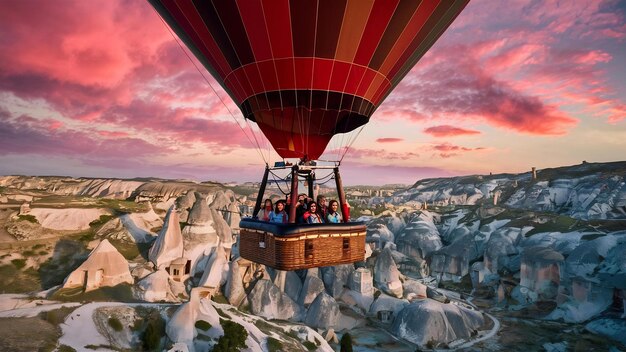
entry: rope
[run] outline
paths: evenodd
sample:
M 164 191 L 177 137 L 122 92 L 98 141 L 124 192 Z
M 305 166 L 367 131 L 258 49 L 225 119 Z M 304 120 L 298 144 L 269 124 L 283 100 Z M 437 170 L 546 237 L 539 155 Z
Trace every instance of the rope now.
M 248 122 L 244 115 L 244 120 L 246 120 L 246 123 L 251 132 L 256 143 L 260 154 L 266 164 L 268 163 L 263 154 L 255 132 L 250 126 Z M 229 31 L 225 31 L 226 36 L 233 49 L 235 46 L 228 32 Z M 220 15 L 219 11 L 216 11 L 217 17 L 222 27 L 225 28 L 224 23 Z M 239 56 L 238 52 L 235 50 L 234 52 L 238 62 L 241 66 L 242 62 Z M 250 81 L 249 77 L 246 70 L 243 70 L 244 75 L 247 80 Z M 259 106 L 257 94 L 252 97 L 257 101 L 257 105 Z M 197 15 L 201 16 L 197 8 L 195 8 Z M 239 80 L 235 75 L 235 77 L 239 82 Z M 180 10 L 180 7 L 177 3 L 177 5 Z M 215 6 L 212 4 L 213 8 Z
M 319 185 L 323 185 L 329 182 L 334 179 L 335 179 L 334 174 L 334 172 L 332 172 L 327 175 L 315 181 Z M 324 178 L 328 178 L 328 179 L 322 182 L 319 181 L 326 179 Z
M 339 161 L 341 163 L 351 147 L 352 147 L 353 144 L 357 139 L 361 133 L 365 126 L 364 124 L 363 126 L 361 126 L 358 132 L 354 137 L 350 143 L 346 147 L 344 152 Z
M 286 176 L 283 178 L 282 178 L 274 173 L 274 172 L 270 170 L 270 174 L 274 177 L 273 181 L 275 181 L 278 179 L 286 181 L 287 180 L 287 176 Z M 275 182 L 278 188 L 283 195 L 287 195 L 291 192 L 284 192 L 281 187 L 279 183 L 277 182 Z
M 153 10 L 161 21 L 181 50 L 196 69 L 198 72 L 209 86 L 213 92 L 224 106 L 246 137 L 250 143 L 254 146 L 254 144 L 237 119 L 230 109 L 224 101 L 217 92 L 213 86 L 203 73 L 202 71 L 195 62 L 190 56 L 179 41 L 171 29 L 164 20 L 158 13 L 154 7 Z M 267 162 L 264 156 L 261 151 L 258 141 L 256 141 L 256 146 L 257 151 L 263 160 Z M 245 116 L 243 120 L 246 120 Z

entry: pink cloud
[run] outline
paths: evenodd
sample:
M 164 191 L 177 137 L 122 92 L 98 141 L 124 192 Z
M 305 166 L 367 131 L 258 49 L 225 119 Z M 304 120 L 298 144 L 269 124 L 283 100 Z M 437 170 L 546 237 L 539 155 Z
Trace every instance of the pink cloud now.
M 545 56 L 548 49 L 546 45 L 540 44 L 522 44 L 522 45 L 511 47 L 488 58 L 485 62 L 485 66 L 497 71 L 506 71 L 538 63 Z
M 626 20 L 623 9 L 619 9 L 615 1 L 573 2 L 566 4 L 520 1 L 501 3 L 471 2 L 451 28 L 396 89 L 382 107 L 381 111 L 412 111 L 422 120 L 480 122 L 496 127 L 525 134 L 544 135 L 564 135 L 578 124 L 577 112 L 587 112 L 589 99 L 594 96 L 610 101 L 617 108 L 624 102 L 619 93 L 610 85 L 605 65 L 613 61 L 616 49 L 621 46 L 614 41 L 616 37 L 626 38 Z M 609 122 L 617 119 L 610 109 L 595 110 Z M 586 104 L 577 111 L 572 111 L 571 104 Z M 580 99 L 575 100 L 570 97 L 585 97 L 587 101 Z M 606 30 L 618 31 L 607 35 Z
M 459 155 L 459 153 L 471 152 L 478 151 L 482 151 L 487 149 L 483 147 L 471 148 L 465 147 L 449 144 L 451 143 L 443 143 L 441 144 L 437 144 L 430 147 L 433 151 L 437 152 L 440 157 L 444 158 L 448 158 Z
M 116 86 L 137 68 L 147 62 L 153 60 L 164 43 L 171 42 L 169 35 L 154 13 L 147 4 L 139 2 L 107 1 L 79 1 L 65 2 L 63 7 L 53 2 L 27 0 L 4 6 L 0 14 L 0 21 L 3 27 L 3 36 L 14 39 L 3 43 L 3 49 L 0 53 L 0 61 L 5 69 L 11 68 L 11 72 L 19 72 L 35 75 L 40 74 L 61 82 L 90 86 L 111 87 Z
M 409 108 L 399 108 L 389 105 L 393 104 L 385 104 L 381 110 L 376 116 L 376 118 L 387 121 L 398 120 L 406 120 L 414 122 L 425 120 L 427 117 L 423 114 Z
M 626 104 L 618 104 L 620 105 L 615 104 L 615 105 L 608 109 L 609 118 L 608 119 L 609 122 L 615 124 L 620 122 L 624 120 L 626 120 Z
M 45 119 L 40 122 L 42 127 L 50 131 L 54 131 L 59 129 L 63 127 L 64 126 L 63 122 L 53 119 Z
M 383 165 L 375 165 L 351 161 L 343 162 L 341 171 L 343 180 L 345 185 L 356 185 L 360 184 L 367 185 L 402 184 L 410 184 L 414 183 L 418 180 L 428 178 L 457 176 L 457 172 L 436 167 L 426 166 L 405 166 L 401 164 Z
M 460 128 L 449 125 L 441 125 L 439 126 L 434 126 L 424 129 L 424 133 L 430 134 L 435 137 L 451 137 L 465 135 L 474 135 L 482 133 L 479 131 Z
M 381 143 L 395 143 L 400 142 L 405 140 L 402 138 L 378 138 L 377 140 L 376 138 L 376 142 Z
M 613 8 L 620 3 L 610 0 L 608 1 L 578 1 L 563 3 L 550 2 L 546 3 L 537 2 L 526 7 L 527 10 L 524 17 L 538 26 L 543 27 L 548 31 L 555 33 L 567 33 L 575 37 L 590 37 L 596 39 L 600 39 L 607 35 L 606 29 L 613 29 L 613 32 L 608 36 L 613 38 L 617 36 L 621 38 L 626 37 L 626 30 L 623 20 L 623 12 L 617 11 Z
M 116 131 L 97 131 L 97 132 L 100 136 L 112 138 L 128 137 L 130 135 L 126 132 Z
M 0 111 L 0 149 L 6 154 L 68 155 L 75 157 L 84 157 L 110 159 L 122 158 L 130 156 L 134 158 L 159 155 L 171 153 L 174 149 L 164 146 L 158 146 L 137 138 L 97 139 L 91 133 L 67 129 L 48 129 L 40 125 L 37 120 L 27 116 L 22 116 L 12 119 L 6 111 Z
M 202 143 L 212 152 L 227 153 L 235 149 L 252 147 L 245 135 L 230 119 L 229 112 L 180 50 L 148 3 L 121 0 L 101 1 L 66 1 L 62 6 L 50 1 L 23 0 L 2 8 L 0 15 L 0 97 L 0 105 L 10 104 L 14 96 L 32 106 L 33 111 L 47 110 L 59 119 L 33 113 L 37 118 L 7 116 L 0 124 L 3 141 L 0 145 L 11 153 L 66 154 L 84 160 L 91 154 L 90 163 L 116 168 L 106 155 L 137 149 L 140 157 L 155 153 L 187 153 L 185 148 L 193 143 Z M 624 10 L 617 1 L 573 1 L 566 3 L 517 0 L 494 2 L 476 0 L 471 2 L 451 28 L 389 97 L 372 119 L 392 121 L 401 120 L 423 124 L 427 121 L 435 127 L 479 123 L 517 133 L 546 136 L 567 134 L 577 125 L 578 119 L 597 118 L 612 123 L 621 123 L 626 115 L 625 87 L 610 85 L 610 79 L 619 82 L 622 72 L 611 69 L 621 57 L 626 31 Z M 375 160 L 406 160 L 418 154 L 364 148 L 353 151 L 355 158 Z M 481 149 L 447 146 L 431 151 L 449 156 Z M 205 73 L 228 107 L 238 115 L 237 108 L 213 79 Z M 201 169 L 188 165 L 178 165 L 191 175 Z
M 115 106 L 102 113 L 100 121 L 110 123 L 114 125 L 124 125 L 145 133 L 162 134 L 170 136 L 181 142 L 202 142 L 221 149 L 231 149 L 235 147 L 253 148 L 244 133 L 235 122 L 229 121 L 216 120 L 208 117 L 214 115 L 210 108 L 174 108 L 155 102 L 148 102 L 141 100 L 136 100 L 125 106 Z M 247 135 L 251 138 L 250 131 L 246 130 Z
M 486 68 L 482 67 L 479 61 L 469 55 L 461 58 L 452 54 L 456 52 L 466 52 L 468 48 L 457 47 L 449 49 L 447 54 L 440 58 L 436 67 L 429 67 L 418 71 L 416 75 L 400 84 L 394 103 L 403 106 L 407 104 L 411 106 L 415 104 L 427 114 L 442 117 L 451 115 L 461 119 L 485 122 L 493 126 L 524 133 L 540 135 L 557 135 L 564 134 L 577 123 L 576 119 L 561 111 L 555 105 L 542 102 L 538 97 L 530 96 L 514 89 L 504 82 L 493 77 Z
M 227 109 L 217 96 L 211 92 L 204 80 L 177 45 L 152 8 L 146 3 L 129 3 L 122 1 L 88 2 L 79 1 L 60 7 L 48 2 L 23 1 L 0 13 L 4 37 L 15 40 L 0 42 L 0 89 L 28 101 L 41 99 L 66 117 L 81 121 L 104 124 L 113 129 L 127 129 L 162 134 L 179 142 L 203 142 L 224 152 L 236 147 L 252 147 L 246 137 L 233 121 L 225 122 L 214 117 L 228 114 Z M 231 111 L 238 111 L 227 96 L 223 96 Z M 205 73 L 214 86 L 219 90 L 218 84 Z M 199 106 L 203 108 L 189 108 L 184 105 Z
M 332 160 L 336 156 L 345 154 L 345 158 L 352 160 L 358 159 L 373 158 L 383 160 L 407 160 L 419 157 L 419 154 L 414 152 L 390 152 L 382 149 L 356 148 L 352 147 L 345 150 L 344 148 L 331 150 L 327 150 L 321 158 L 323 160 Z

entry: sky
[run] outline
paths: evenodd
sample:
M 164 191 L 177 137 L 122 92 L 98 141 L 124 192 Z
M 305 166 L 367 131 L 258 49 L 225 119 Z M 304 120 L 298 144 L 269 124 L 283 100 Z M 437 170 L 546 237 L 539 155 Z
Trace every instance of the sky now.
M 626 150 L 626 1 L 472 0 L 442 37 L 387 98 L 361 131 L 337 137 L 330 143 L 328 157 L 341 145 L 352 144 L 341 164 L 344 184 L 412 183 L 423 178 L 474 174 L 511 173 L 573 164 L 625 160 Z M 88 177 L 154 177 L 229 182 L 260 181 L 265 162 L 279 160 L 254 124 L 245 121 L 234 103 L 213 79 L 208 83 L 180 47 L 147 1 L 125 0 L 60 1 L 30 0 L 0 0 L 0 175 L 60 175 Z

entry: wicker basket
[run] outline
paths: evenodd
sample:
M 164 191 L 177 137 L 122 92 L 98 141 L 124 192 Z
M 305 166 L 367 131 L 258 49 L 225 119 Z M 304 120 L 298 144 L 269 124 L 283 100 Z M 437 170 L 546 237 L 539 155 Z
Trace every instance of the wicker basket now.
M 350 263 L 364 260 L 366 227 L 363 223 L 331 224 L 275 224 L 249 219 L 243 219 L 240 224 L 240 255 L 244 258 L 280 270 L 294 270 Z

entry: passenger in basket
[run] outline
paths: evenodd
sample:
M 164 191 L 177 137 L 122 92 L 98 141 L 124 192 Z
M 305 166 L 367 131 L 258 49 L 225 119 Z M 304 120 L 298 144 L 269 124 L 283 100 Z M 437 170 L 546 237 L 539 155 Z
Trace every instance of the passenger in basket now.
M 323 222 L 320 216 L 317 212 L 317 204 L 313 201 L 309 203 L 308 207 L 308 211 L 304 213 L 304 219 L 306 223 L 312 224 L 319 223 L 323 223 Z
M 328 209 L 328 213 L 326 217 L 327 222 L 330 223 L 340 223 L 344 220 L 342 220 L 342 216 L 338 211 L 338 202 L 335 200 L 331 200 L 329 203 Z
M 303 217 L 303 216 L 307 209 L 306 210 L 306 205 L 305 201 L 306 197 L 306 194 L 300 194 L 297 199 L 296 208 L 296 221 L 300 223 L 305 221 Z
M 266 199 L 264 203 L 264 207 L 260 210 L 257 216 L 258 219 L 264 221 L 269 221 L 270 214 L 272 213 L 273 209 L 273 205 L 271 200 L 270 199 Z
M 270 213 L 269 220 L 270 222 L 279 223 L 287 223 L 288 221 L 288 215 L 285 211 L 285 202 L 282 200 L 280 200 L 276 202 L 274 211 Z
M 323 221 L 323 222 L 327 222 L 326 217 L 327 213 L 328 215 L 328 210 L 329 210 L 326 203 L 326 197 L 322 195 L 318 195 L 317 198 L 318 209 L 317 213 L 319 214 Z

